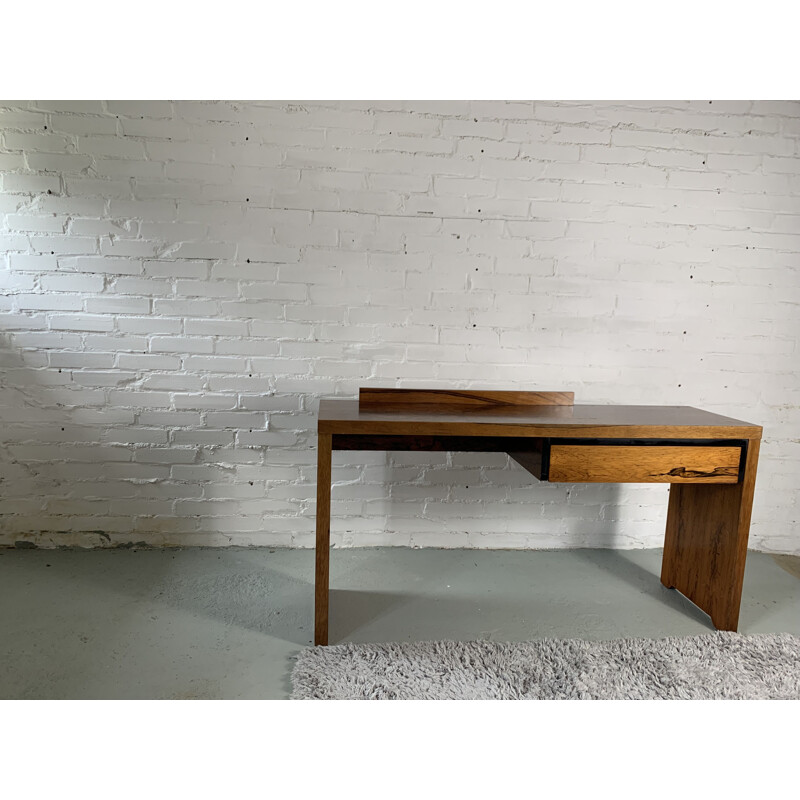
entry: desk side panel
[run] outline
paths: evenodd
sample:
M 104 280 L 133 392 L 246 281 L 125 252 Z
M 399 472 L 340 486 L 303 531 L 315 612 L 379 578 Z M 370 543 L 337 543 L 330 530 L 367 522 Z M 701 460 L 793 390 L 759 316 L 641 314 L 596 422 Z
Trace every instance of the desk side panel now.
M 735 485 L 672 485 L 670 490 L 661 578 L 662 584 L 679 591 L 708 614 L 717 629 L 737 631 L 760 442 L 752 439 L 748 444 L 743 481 Z

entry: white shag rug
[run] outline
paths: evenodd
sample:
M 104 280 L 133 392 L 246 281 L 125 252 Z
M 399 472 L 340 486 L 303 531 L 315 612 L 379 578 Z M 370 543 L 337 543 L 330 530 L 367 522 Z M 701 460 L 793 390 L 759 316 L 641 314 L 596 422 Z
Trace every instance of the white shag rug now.
M 605 641 L 570 639 L 545 639 L 520 643 L 439 641 L 383 644 L 348 644 L 302 649 L 292 672 L 293 699 L 734 699 L 800 699 L 800 637 L 789 634 L 744 634 L 718 632 L 690 637 L 653 639 L 627 638 Z

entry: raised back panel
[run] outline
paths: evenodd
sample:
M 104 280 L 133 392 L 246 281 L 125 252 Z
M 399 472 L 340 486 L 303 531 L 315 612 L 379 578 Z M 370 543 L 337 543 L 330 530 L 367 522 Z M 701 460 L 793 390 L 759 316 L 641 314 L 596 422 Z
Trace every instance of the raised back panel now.
M 420 406 L 450 407 L 464 409 L 490 408 L 494 407 L 511 406 L 574 405 L 574 392 L 538 391 L 499 391 L 372 388 L 359 388 L 359 407 L 364 408 L 404 408 Z

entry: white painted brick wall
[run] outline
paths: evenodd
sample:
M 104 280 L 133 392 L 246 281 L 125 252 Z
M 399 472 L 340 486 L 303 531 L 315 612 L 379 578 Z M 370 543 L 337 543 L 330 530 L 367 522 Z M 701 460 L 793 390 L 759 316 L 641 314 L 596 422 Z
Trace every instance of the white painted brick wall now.
M 121 543 L 312 546 L 315 493 L 315 415 L 320 395 L 354 396 L 360 385 L 568 389 L 583 403 L 687 404 L 763 424 L 764 436 L 750 542 L 757 549 L 800 553 L 800 102 L 273 102 L 0 102 L 0 543 L 107 545 Z M 333 534 L 335 544 L 492 547 L 647 547 L 661 544 L 666 510 L 665 487 L 538 484 L 502 454 L 335 453 Z

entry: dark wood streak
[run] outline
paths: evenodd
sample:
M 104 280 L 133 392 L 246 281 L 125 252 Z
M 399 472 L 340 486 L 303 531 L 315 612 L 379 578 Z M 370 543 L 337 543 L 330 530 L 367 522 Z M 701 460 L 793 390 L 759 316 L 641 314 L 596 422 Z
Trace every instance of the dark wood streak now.
M 737 483 L 742 446 L 725 447 L 677 445 L 641 446 L 637 444 L 584 446 L 558 443 L 550 446 L 549 480 L 564 482 L 705 482 Z
M 538 479 L 568 482 L 671 483 L 661 578 L 664 585 L 678 590 L 709 614 L 718 630 L 737 630 L 760 441 L 762 427 L 690 407 L 636 406 L 573 406 L 571 393 L 512 393 L 362 389 L 363 406 L 354 400 L 324 399 L 320 402 L 318 425 L 315 603 L 315 644 L 328 644 L 328 624 L 331 469 L 331 450 L 419 450 L 505 452 Z
M 711 471 L 696 470 L 688 469 L 684 467 L 677 467 L 664 474 L 669 476 L 685 478 L 716 477 L 738 477 L 738 467 L 718 467 Z
M 376 408 L 397 407 L 407 409 L 416 405 L 477 408 L 484 407 L 563 405 L 574 405 L 574 392 L 534 391 L 471 391 L 423 389 L 363 388 L 359 391 L 359 407 L 364 408 Z

